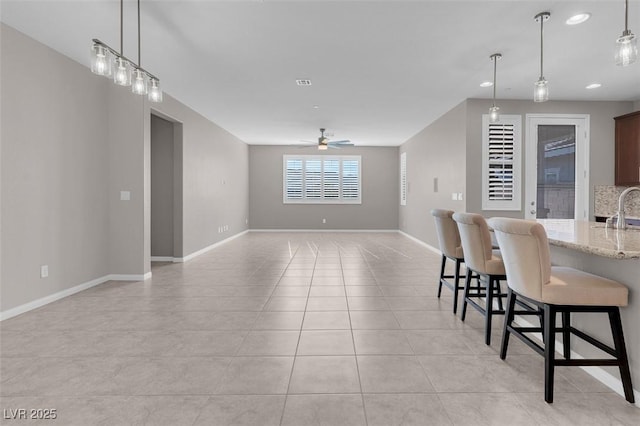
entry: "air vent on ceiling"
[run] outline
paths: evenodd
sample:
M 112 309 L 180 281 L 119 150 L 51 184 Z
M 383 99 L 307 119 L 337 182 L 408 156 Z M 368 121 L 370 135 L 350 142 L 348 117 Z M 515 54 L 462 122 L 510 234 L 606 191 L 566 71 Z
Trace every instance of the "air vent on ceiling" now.
M 300 86 L 308 86 L 312 85 L 311 80 L 307 79 L 297 79 L 296 82 L 297 85 Z

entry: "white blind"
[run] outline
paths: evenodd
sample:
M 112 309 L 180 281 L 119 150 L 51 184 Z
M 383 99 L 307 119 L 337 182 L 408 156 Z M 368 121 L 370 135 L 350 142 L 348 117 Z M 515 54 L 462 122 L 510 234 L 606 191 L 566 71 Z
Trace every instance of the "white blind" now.
M 521 210 L 520 202 L 521 152 L 521 116 L 501 116 L 500 121 L 496 123 L 490 123 L 487 114 L 483 118 L 483 210 Z
M 283 159 L 283 203 L 329 203 L 338 204 L 342 203 L 361 204 L 361 156 L 323 156 L 303 155 L 299 156 L 285 155 Z
M 407 197 L 407 181 L 406 158 L 406 152 L 402 152 L 400 159 L 400 205 L 406 205 Z

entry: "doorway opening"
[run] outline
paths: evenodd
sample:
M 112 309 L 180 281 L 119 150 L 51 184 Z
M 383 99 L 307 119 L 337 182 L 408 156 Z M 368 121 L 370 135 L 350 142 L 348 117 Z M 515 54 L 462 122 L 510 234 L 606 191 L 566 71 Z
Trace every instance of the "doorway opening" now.
M 182 124 L 171 120 L 154 112 L 151 116 L 151 163 L 150 167 L 151 217 L 151 262 L 175 262 L 183 257 L 182 238 Z
M 527 114 L 526 119 L 527 132 L 526 147 L 526 187 L 525 218 L 530 219 L 588 219 L 589 193 L 589 177 L 588 173 L 589 155 L 589 115 L 557 115 Z

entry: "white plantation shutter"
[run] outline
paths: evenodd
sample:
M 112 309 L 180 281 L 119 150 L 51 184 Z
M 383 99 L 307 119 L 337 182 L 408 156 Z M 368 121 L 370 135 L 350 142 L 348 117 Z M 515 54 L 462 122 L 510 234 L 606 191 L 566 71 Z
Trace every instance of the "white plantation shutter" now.
M 402 152 L 400 159 L 400 205 L 406 205 L 407 197 L 407 180 L 406 157 L 406 152 Z
M 307 155 L 297 156 L 284 155 L 283 160 L 283 203 L 327 203 L 338 204 L 342 203 L 361 204 L 361 156 L 311 156 Z
M 336 200 L 340 198 L 340 160 L 331 159 L 331 160 L 328 159 L 323 161 L 324 171 L 324 182 L 323 180 L 324 197 L 327 199 L 331 199 Z
M 288 183 L 285 187 L 285 198 L 293 200 L 301 200 L 303 197 L 303 169 L 302 171 L 303 161 L 299 159 L 292 159 L 285 162 L 285 181 Z
M 318 199 L 322 198 L 322 161 L 318 159 L 310 159 L 305 161 L 304 187 L 305 198 L 310 199 Z
M 346 159 L 342 161 L 342 196 L 343 200 L 347 200 L 360 201 L 360 159 Z
M 521 115 L 502 115 L 498 123 L 490 123 L 487 115 L 483 115 L 483 180 L 482 185 L 483 197 L 482 210 L 521 210 Z

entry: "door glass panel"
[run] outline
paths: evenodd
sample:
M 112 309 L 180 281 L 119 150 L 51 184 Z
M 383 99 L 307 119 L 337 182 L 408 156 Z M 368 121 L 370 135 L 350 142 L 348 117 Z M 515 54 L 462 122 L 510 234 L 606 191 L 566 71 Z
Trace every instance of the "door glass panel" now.
M 537 218 L 570 219 L 575 218 L 575 189 L 576 185 L 575 166 L 576 162 L 575 151 L 575 141 L 576 129 L 574 125 L 538 125 L 537 163 Z

